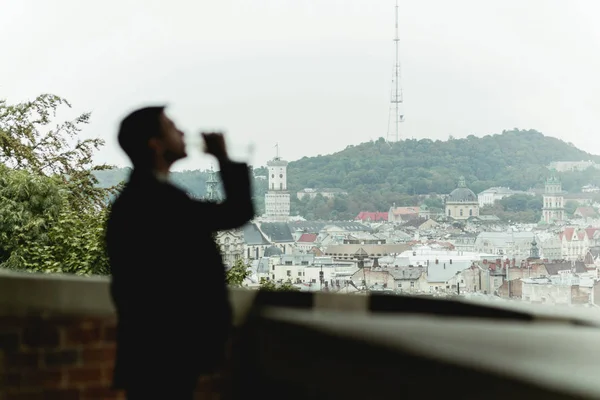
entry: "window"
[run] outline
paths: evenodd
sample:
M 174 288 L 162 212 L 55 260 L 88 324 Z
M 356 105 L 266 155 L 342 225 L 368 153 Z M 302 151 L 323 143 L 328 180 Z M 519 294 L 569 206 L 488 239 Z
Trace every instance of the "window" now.
M 298 274 L 299 277 L 302 276 L 302 272 L 299 271 Z
M 301 265 L 308 265 L 309 264 L 308 261 L 301 261 Z
M 448 209 L 448 216 L 451 216 L 451 211 L 452 210 Z
M 287 270 L 287 276 L 290 277 L 291 277 L 291 270 Z
M 413 288 L 414 288 L 415 284 L 415 282 L 413 281 L 410 282 L 410 287 Z
M 473 215 L 473 211 L 471 208 L 469 211 L 469 215 L 472 216 Z
M 285 265 L 293 265 L 292 261 L 285 261 Z
M 462 215 L 463 217 L 463 211 L 462 207 L 459 211 L 461 217 Z

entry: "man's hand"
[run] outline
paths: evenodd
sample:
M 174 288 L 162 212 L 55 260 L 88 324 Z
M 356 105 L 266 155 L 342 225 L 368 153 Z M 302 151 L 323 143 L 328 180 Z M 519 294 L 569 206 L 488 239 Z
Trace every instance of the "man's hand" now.
M 223 134 L 216 132 L 203 132 L 202 134 L 205 144 L 205 152 L 214 156 L 220 161 L 226 161 L 228 158 L 227 150 Z

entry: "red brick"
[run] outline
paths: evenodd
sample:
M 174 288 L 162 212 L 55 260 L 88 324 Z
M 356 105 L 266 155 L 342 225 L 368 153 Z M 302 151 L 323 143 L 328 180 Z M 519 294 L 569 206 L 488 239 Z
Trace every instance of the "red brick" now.
M 60 350 L 51 352 L 45 354 L 43 358 L 46 366 L 68 366 L 77 365 L 80 359 L 78 350 Z
M 124 399 L 124 393 L 110 389 L 109 387 L 103 386 L 98 387 L 89 387 L 83 390 L 81 400 L 117 400 Z
M 8 400 L 44 400 L 45 398 L 43 392 L 37 391 L 33 391 L 25 392 L 19 391 L 14 393 L 8 392 L 6 395 L 5 399 Z
M 98 343 L 101 339 L 101 327 L 97 324 L 85 324 L 83 325 L 75 326 L 67 328 L 66 332 L 66 336 L 65 340 L 67 345 L 88 344 Z
M 116 325 L 107 325 L 103 327 L 103 332 L 102 337 L 105 342 L 116 342 Z
M 104 368 L 103 371 L 103 383 L 107 385 L 111 385 L 113 381 L 114 371 L 114 363 L 109 366 Z
M 35 368 L 39 366 L 40 362 L 40 353 L 36 351 L 31 352 L 22 352 L 10 353 L 5 356 L 5 365 L 7 369 L 16 368 Z
M 0 316 L 0 331 L 5 331 L 8 329 L 22 328 L 26 323 L 25 319 L 22 317 L 17 316 L 3 315 L 5 316 Z
M 33 348 L 49 348 L 58 347 L 60 344 L 60 332 L 58 327 L 45 324 L 35 324 L 27 327 L 23 332 L 23 345 Z
M 20 344 L 20 336 L 18 332 L 6 332 L 4 333 L 0 333 L 0 350 L 9 351 L 15 351 L 19 348 Z
M 68 384 L 71 388 L 71 386 L 77 384 L 97 384 L 102 383 L 103 379 L 103 372 L 102 368 L 94 367 L 83 367 L 81 368 L 74 368 L 67 371 L 68 380 Z
M 94 348 L 88 348 L 82 350 L 82 360 L 84 365 L 89 366 L 97 365 L 101 365 L 109 363 L 113 363 L 115 359 L 115 346 L 104 346 L 106 347 Z
M 21 382 L 22 378 L 21 373 L 17 372 L 6 372 L 4 373 L 3 373 L 0 379 L 0 387 L 14 388 L 18 388 L 21 386 Z
M 79 389 L 60 389 L 58 390 L 44 390 L 43 395 L 44 400 L 81 400 L 81 395 Z
M 20 384 L 21 388 L 36 389 L 58 388 L 63 386 L 64 382 L 64 373 L 60 370 L 36 370 L 38 371 L 25 372 L 21 374 L 21 380 Z

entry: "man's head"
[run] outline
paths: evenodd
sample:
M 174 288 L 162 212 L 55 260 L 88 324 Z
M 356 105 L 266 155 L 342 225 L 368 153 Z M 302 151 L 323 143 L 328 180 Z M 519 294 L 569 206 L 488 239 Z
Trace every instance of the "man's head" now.
M 182 132 L 176 127 L 173 121 L 166 116 L 164 112 L 165 106 L 154 106 L 136 110 L 122 120 L 118 135 L 119 144 L 132 161 L 134 168 L 143 169 L 169 168 L 174 162 L 187 156 Z

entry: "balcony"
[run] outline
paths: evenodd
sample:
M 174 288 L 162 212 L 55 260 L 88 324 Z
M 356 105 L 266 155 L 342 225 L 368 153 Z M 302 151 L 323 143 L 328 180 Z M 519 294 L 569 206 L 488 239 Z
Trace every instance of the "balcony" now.
M 340 295 L 324 293 L 261 292 L 237 290 L 231 292 L 237 328 L 228 365 L 220 375 L 199 379 L 197 399 L 253 398 L 306 399 L 452 398 L 471 399 L 600 399 L 600 310 L 588 308 L 537 306 L 516 302 L 483 302 L 435 299 L 426 297 Z M 124 396 L 109 389 L 114 353 L 114 313 L 108 294 L 108 279 L 0 272 L 0 399 L 118 399 Z

